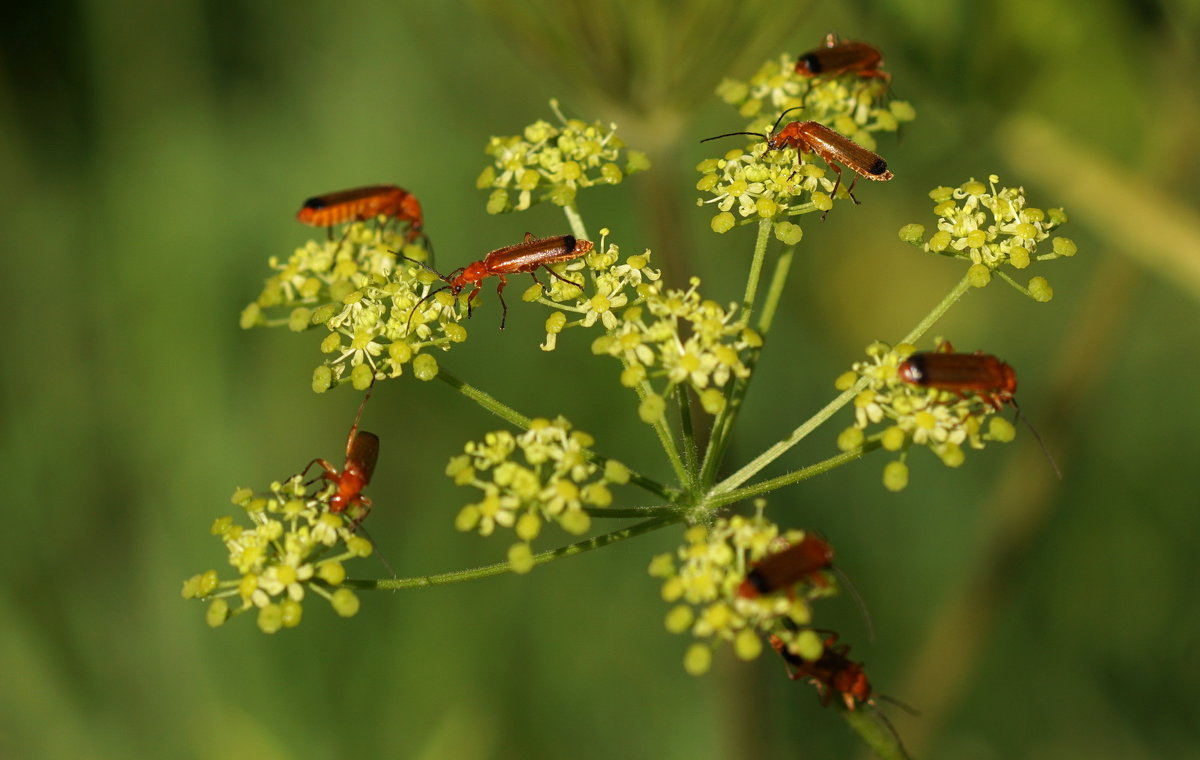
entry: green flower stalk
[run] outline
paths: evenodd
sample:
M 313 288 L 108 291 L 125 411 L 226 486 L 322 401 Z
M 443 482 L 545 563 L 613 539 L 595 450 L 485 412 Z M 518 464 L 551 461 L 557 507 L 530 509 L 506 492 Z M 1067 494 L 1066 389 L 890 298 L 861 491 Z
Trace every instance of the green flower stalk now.
M 222 540 L 228 553 L 228 561 L 239 577 L 222 581 L 215 569 L 191 577 L 184 582 L 182 596 L 210 601 L 206 617 L 210 626 L 221 626 L 229 617 L 256 610 L 258 628 L 268 634 L 300 624 L 305 601 L 311 593 L 325 599 L 340 617 L 352 617 L 360 606 L 356 594 L 341 585 L 347 576 L 343 562 L 372 554 L 372 542 L 353 533 L 354 516 L 330 512 L 330 500 L 336 491 L 333 483 L 311 495 L 299 474 L 283 482 L 271 483 L 270 494 L 258 495 L 245 488 L 236 489 L 231 501 L 242 508 L 251 525 L 238 524 L 231 515 L 220 518 L 212 524 L 211 533 Z
M 556 100 L 551 99 L 550 106 L 558 119 L 559 125 L 540 120 L 526 127 L 521 135 L 491 137 L 484 151 L 495 158 L 494 164 L 485 168 L 475 182 L 478 189 L 492 189 L 487 202 L 488 214 L 525 210 L 538 202 L 547 201 L 560 206 L 573 206 L 579 189 L 602 185 L 618 185 L 627 175 L 646 170 L 650 165 L 646 155 L 638 151 L 625 149 L 625 143 L 616 135 L 616 125 L 564 118 Z
M 810 660 L 820 657 L 822 638 L 808 627 L 811 622 L 811 601 L 837 592 L 833 580 L 822 572 L 779 592 L 750 597 L 737 593 L 754 563 L 804 540 L 804 531 L 784 531 L 764 517 L 761 500 L 755 517 L 734 516 L 717 520 L 710 526 L 696 525 L 685 530 L 685 543 L 675 553 L 656 556 L 649 566 L 650 575 L 663 579 L 662 598 L 673 605 L 664 622 L 672 633 L 690 633 L 699 640 L 690 646 L 684 658 L 684 669 L 697 676 L 709 670 L 713 651 L 723 643 L 731 645 L 739 659 L 752 660 L 761 654 L 763 637 L 778 636 L 793 651 Z
M 1006 266 L 1023 271 L 1034 263 L 1072 257 L 1076 251 L 1075 243 L 1066 237 L 1057 237 L 1050 241 L 1049 252 L 1044 244 L 1050 236 L 1050 232 L 1068 220 L 1065 211 L 1054 208 L 1046 210 L 1028 206 L 1023 187 L 997 187 L 1000 178 L 994 174 L 989 176 L 987 185 L 972 179 L 957 188 L 939 187 L 930 192 L 937 220 L 935 232 L 926 240 L 924 226 L 911 223 L 900 229 L 901 239 L 932 253 L 971 262 L 968 275 L 974 287 L 986 287 L 995 273 L 1024 294 L 1040 302 L 1049 301 L 1054 293 L 1044 277 L 1033 277 L 1024 288 L 1000 267 Z

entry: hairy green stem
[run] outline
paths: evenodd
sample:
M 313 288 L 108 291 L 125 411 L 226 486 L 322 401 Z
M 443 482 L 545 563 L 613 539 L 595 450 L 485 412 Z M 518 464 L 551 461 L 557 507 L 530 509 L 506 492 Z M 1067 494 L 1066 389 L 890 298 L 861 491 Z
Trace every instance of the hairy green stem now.
M 762 269 L 770 233 L 773 227 L 773 222 L 768 217 L 760 220 L 753 254 L 744 294 L 741 319 L 748 324 L 751 316 Z
M 583 507 L 584 511 L 591 517 L 604 518 L 645 518 L 672 515 L 682 515 L 684 510 L 672 504 L 624 508 L 602 507 Z M 238 582 L 234 582 L 235 587 Z
M 443 368 L 439 368 L 437 378 L 450 386 L 488 411 L 500 417 L 514 426 L 524 430 L 529 428 L 530 419 L 508 406 L 499 401 L 489 394 L 469 384 Z
M 796 429 L 786 438 L 773 445 L 712 489 L 709 495 L 719 495 L 733 491 L 798 443 L 853 399 L 867 384 L 867 378 L 860 378 L 851 388 L 841 393 Z M 928 331 L 971 287 L 968 277 L 964 276 L 956 285 L 900 342 L 912 344 Z
M 367 580 L 347 580 L 343 585 L 364 590 L 396 590 L 416 588 L 474 580 L 513 572 L 510 563 L 506 561 L 482 567 L 436 574 L 395 579 Z M 535 566 L 578 554 L 641 535 L 681 520 L 680 515 L 666 515 L 652 518 L 631 526 L 565 546 L 535 554 L 533 560 Z
M 726 394 L 725 403 L 713 425 L 704 457 L 700 483 L 705 487 L 712 485 L 729 444 L 732 428 L 746 394 L 762 350 L 761 346 L 751 352 L 745 364 L 751 373 L 745 379 L 735 378 Z M 776 264 L 759 319 L 758 331 L 765 341 L 780 300 L 794 254 L 794 247 L 789 247 L 781 255 Z M 756 260 L 760 249 L 765 252 L 767 237 L 761 234 L 764 227 L 760 226 L 760 234 L 756 242 Z M 756 289 L 757 285 L 752 288 L 748 283 L 747 294 Z M 748 321 L 748 310 L 745 316 Z
M 777 261 L 763 306 L 759 316 L 758 331 L 764 337 L 769 333 L 778 305 L 781 301 L 783 292 L 794 256 L 796 246 L 789 246 L 782 252 Z
M 679 415 L 685 466 L 688 480 L 684 485 L 687 490 L 694 491 L 698 484 L 699 464 L 697 443 L 695 431 L 692 422 L 692 411 L 689 396 L 685 384 L 677 384 L 675 388 L 676 404 Z
M 994 270 L 992 273 L 999 277 L 1019 292 L 1028 297 L 1033 298 L 1032 293 L 1024 286 L 1019 283 L 1008 274 L 1000 270 Z
M 665 415 L 659 415 L 652 425 L 678 481 L 685 489 L 689 488 L 690 476 L 684 464 L 670 427 L 666 423 Z M 653 390 L 648 380 L 644 380 L 635 387 L 640 401 L 644 401 Z M 623 368 L 628 366 L 627 362 L 622 359 Z
M 948 295 L 899 342 L 913 345 L 922 336 L 971 288 L 968 275 L 964 275 Z
M 857 459 L 881 446 L 879 440 L 867 442 L 852 451 L 842 453 L 801 469 L 742 488 L 711 496 L 705 503 L 705 507 L 715 510 L 730 504 L 760 496 L 783 487 L 806 480 L 834 469 Z
M 573 203 L 562 207 L 575 238 L 582 240 L 592 240 L 587 232 L 586 228 L 575 204 Z

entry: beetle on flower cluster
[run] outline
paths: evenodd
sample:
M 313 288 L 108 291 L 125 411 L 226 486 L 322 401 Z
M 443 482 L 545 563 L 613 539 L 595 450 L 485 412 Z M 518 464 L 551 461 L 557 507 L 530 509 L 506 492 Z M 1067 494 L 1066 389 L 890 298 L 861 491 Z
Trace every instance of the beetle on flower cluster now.
M 485 567 L 404 578 L 347 578 L 347 563 L 370 554 L 365 509 L 348 509 L 391 502 L 388 494 L 366 494 L 380 439 L 355 447 L 355 422 L 343 471 L 324 461 L 315 479 L 295 476 L 234 494 L 242 519 L 220 518 L 212 531 L 225 545 L 232 578 L 210 569 L 184 582 L 184 597 L 206 600 L 211 625 L 256 610 L 259 628 L 269 634 L 299 624 L 305 599 L 324 597 L 341 616 L 354 614 L 364 591 L 413 588 L 521 572 L 663 528 L 682 532 L 678 550 L 648 559 L 651 575 L 661 580 L 667 630 L 693 638 L 681 657 L 687 673 L 702 675 L 727 644 L 744 661 L 775 652 L 782 674 L 813 682 L 825 701 L 852 713 L 873 703 L 865 673 L 820 621 L 825 601 L 844 586 L 831 570 L 835 540 L 811 531 L 797 514 L 768 514 L 766 495 L 880 451 L 889 452 L 882 481 L 893 492 L 908 485 L 908 453 L 925 448 L 949 468 L 960 465 L 967 451 L 1014 439 L 1016 430 L 997 413 L 1015 401 L 1016 370 L 992 354 L 954 354 L 941 339 L 919 351 L 934 324 L 967 293 L 999 279 L 1041 304 L 1053 294 L 1043 275 L 1018 283 L 1013 272 L 1075 255 L 1074 242 L 1056 235 L 1067 214 L 1030 205 L 1022 188 L 1003 186 L 995 175 L 933 190 L 935 232 L 913 222 L 899 230 L 902 242 L 964 264 L 962 278 L 913 329 L 891 342 L 871 341 L 864 361 L 846 357 L 836 396 L 807 420 L 780 405 L 776 443 L 740 461 L 728 461 L 744 398 L 755 373 L 771 368 L 771 332 L 804 228 L 828 214 L 863 214 L 875 193 L 896 192 L 882 141 L 916 116 L 911 104 L 893 98 L 881 54 L 874 46 L 830 37 L 821 49 L 769 59 L 749 81 L 726 79 L 716 91 L 736 112 L 751 143 L 700 161 L 699 207 L 716 206 L 716 215 L 696 215 L 736 254 L 741 226 L 754 225 L 740 297 L 730 298 L 693 275 L 668 286 L 651 251 L 609 223 L 590 236 L 580 201 L 650 169 L 646 154 L 626 146 L 615 123 L 567 118 L 553 100 L 554 121 L 537 120 L 513 136 L 490 138 L 476 188 L 488 193 L 481 214 L 520 213 L 546 201 L 564 211 L 563 227 L 512 240 L 479 240 L 479 254 L 447 274 L 433 265 L 433 238 L 415 195 L 392 184 L 312 196 L 300 215 L 329 232 L 267 262 L 271 271 L 259 295 L 241 314 L 241 327 L 280 327 L 311 334 L 321 357 L 309 380 L 319 394 L 345 385 L 359 392 L 422 394 L 425 387 L 402 379 L 438 380 L 508 425 L 443 452 L 446 476 L 472 493 L 444 507 L 446 526 L 485 537 L 511 535 L 502 558 Z M 641 421 L 653 431 L 672 477 L 653 478 L 654 464 L 615 450 L 621 442 L 600 440 L 557 414 L 529 417 L 446 366 L 496 331 L 479 313 L 498 308 L 501 327 L 510 308 L 503 295 L 508 276 L 534 278 L 511 309 L 536 312 L 545 326 L 522 350 L 553 352 L 571 340 L 591 348 L 596 372 L 609 375 L 614 397 L 605 408 Z M 772 478 L 761 472 L 846 408 L 841 433 L 828 433 L 828 457 Z M 427 445 L 375 421 L 389 442 L 379 462 L 402 461 Z M 482 280 L 495 276 L 499 305 L 484 304 Z M 871 179 L 860 209 L 853 191 L 856 177 Z M 805 121 L 780 123 L 797 108 Z

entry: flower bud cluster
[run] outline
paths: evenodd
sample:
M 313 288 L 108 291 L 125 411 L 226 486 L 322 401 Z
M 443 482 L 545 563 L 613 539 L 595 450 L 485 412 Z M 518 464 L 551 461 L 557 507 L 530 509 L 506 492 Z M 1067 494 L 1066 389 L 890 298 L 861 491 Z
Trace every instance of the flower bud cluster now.
M 1005 264 L 1017 270 L 1024 270 L 1034 262 L 1072 257 L 1077 251 L 1073 240 L 1060 236 L 1043 245 L 1055 228 L 1067 221 L 1066 213 L 1057 207 L 1045 210 L 1028 206 L 1023 188 L 997 187 L 1000 178 L 990 174 L 987 184 L 972 179 L 957 188 L 939 187 L 930 192 L 938 229 L 925 240 L 925 226 L 911 223 L 900 229 L 900 238 L 929 252 L 972 262 L 969 272 L 973 286 L 982 287 L 989 283 L 993 273 Z M 1030 279 L 1026 288 L 1017 288 L 1037 301 L 1045 302 L 1052 298 L 1053 291 L 1045 278 L 1038 276 Z
M 310 592 L 327 600 L 339 616 L 350 617 L 358 612 L 358 597 L 349 589 L 341 586 L 346 576 L 344 561 L 370 555 L 374 549 L 368 540 L 354 534 L 351 523 L 341 514 L 329 512 L 329 501 L 335 490 L 331 485 L 311 494 L 299 474 L 283 482 L 272 483 L 269 495 L 257 495 L 245 488 L 236 490 L 231 501 L 245 510 L 250 526 L 237 523 L 231 515 L 215 520 L 210 531 L 225 543 L 229 564 L 235 569 L 238 579 L 222 581 L 215 569 L 184 580 L 182 596 L 210 601 L 206 621 L 214 627 L 222 624 L 231 616 L 257 609 L 257 624 L 265 634 L 300 624 L 305 600 Z
M 836 593 L 836 585 L 825 571 L 813 575 L 786 589 L 751 597 L 738 592 L 755 563 L 802 541 L 804 531 L 782 530 L 763 516 L 761 503 L 755 517 L 737 516 L 719 519 L 710 526 L 697 525 L 687 528 L 684 544 L 673 554 L 656 555 L 649 566 L 650 575 L 664 579 L 661 593 L 664 600 L 674 605 L 665 619 L 667 629 L 674 633 L 690 633 L 698 639 L 686 652 L 683 665 L 688 672 L 698 676 L 709 669 L 713 651 L 723 643 L 730 643 L 739 659 L 753 660 L 762 652 L 762 639 L 776 634 L 805 659 L 815 659 L 821 653 L 821 637 L 808 628 L 811 621 L 811 600 Z
M 475 182 L 478 189 L 492 189 L 487 202 L 488 214 L 524 210 L 537 202 L 548 201 L 560 206 L 573 205 L 579 188 L 620 184 L 625 175 L 647 170 L 651 164 L 641 151 L 625 150 L 625 143 L 616 135 L 616 125 L 564 118 L 555 99 L 549 104 L 559 122 L 558 126 L 541 120 L 526 127 L 521 135 L 491 138 L 484 152 L 494 157 L 494 164 L 485 168 Z
M 959 467 L 965 459 L 964 447 L 983 449 L 987 441 L 1010 442 L 1015 436 L 1014 426 L 1000 415 L 990 398 L 972 393 L 959 394 L 949 391 L 915 385 L 900 379 L 900 364 L 917 349 L 905 343 L 893 348 L 881 341 L 867 347 L 868 361 L 854 363 L 851 370 L 838 377 L 835 386 L 842 391 L 851 389 L 863 378 L 867 384 L 854 398 L 855 423 L 838 436 L 838 447 L 844 451 L 854 450 L 869 440 L 878 440 L 886 451 L 899 452 L 899 458 L 888 463 L 884 469 L 884 484 L 889 490 L 898 491 L 906 487 L 908 481 L 907 454 L 913 446 L 927 447 L 948 467 Z
M 484 536 L 492 535 L 498 527 L 513 529 L 521 542 L 510 548 L 509 560 L 516 572 L 528 572 L 533 566 L 530 544 L 540 533 L 545 522 L 554 522 L 572 535 L 582 535 L 590 529 L 592 521 L 586 509 L 609 507 L 613 498 L 609 486 L 627 483 L 631 475 L 625 466 L 614 460 L 598 465 L 588 454 L 594 440 L 587 433 L 573 429 L 569 421 L 560 416 L 553 420 L 533 419 L 527 431 L 518 435 L 505 431 L 489 432 L 482 441 L 467 442 L 462 455 L 451 458 L 445 473 L 458 484 L 482 490 L 483 498 L 462 508 L 455 519 L 456 527 L 463 531 L 475 531 Z
M 405 246 L 402 236 L 384 226 L 358 222 L 349 224 L 336 240 L 310 241 L 284 261 L 271 257 L 269 265 L 277 272 L 268 279 L 260 296 L 242 312 L 242 327 L 286 325 L 294 331 L 323 327 L 327 332 L 319 347 L 328 357 L 313 373 L 313 388 L 320 393 L 336 383 L 349 381 L 360 390 L 378 380 L 399 376 L 411 361 L 414 376 L 426 380 L 436 377 L 438 367 L 433 355 L 419 353 L 425 348 L 437 347 L 445 350 L 467 338 L 455 300 L 448 291 L 417 304 L 443 284 L 417 265 L 397 256 L 397 250 L 418 261 L 427 259 L 427 251 L 414 245 Z M 288 310 L 286 318 L 268 319 L 269 311 Z

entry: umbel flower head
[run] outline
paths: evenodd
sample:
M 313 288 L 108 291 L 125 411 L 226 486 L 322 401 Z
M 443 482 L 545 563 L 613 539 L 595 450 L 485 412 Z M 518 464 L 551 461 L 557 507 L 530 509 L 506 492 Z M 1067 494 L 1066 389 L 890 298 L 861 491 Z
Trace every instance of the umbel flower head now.
M 739 592 L 756 563 L 803 541 L 804 531 L 784 531 L 763 516 L 761 501 L 756 516 L 720 518 L 710 526 L 697 525 L 687 528 L 684 544 L 673 554 L 656 555 L 649 568 L 650 575 L 663 579 L 662 598 L 673 605 L 666 618 L 666 628 L 673 633 L 690 633 L 699 640 L 688 649 L 684 661 L 685 670 L 697 676 L 709 670 L 713 651 L 724 642 L 730 644 L 739 658 L 750 661 L 762 652 L 762 639 L 776 634 L 792 651 L 810 660 L 821 654 L 822 638 L 807 628 L 811 621 L 811 600 L 837 592 L 835 583 L 826 573 L 813 573 L 789 588 L 766 594 L 750 596 Z
M 753 120 L 743 131 L 767 136 L 787 110 L 798 109 L 794 118 L 821 123 L 867 150 L 875 150 L 874 132 L 897 130 L 901 122 L 916 118 L 910 104 L 893 100 L 882 106 L 883 80 L 867 80 L 852 74 L 838 77 L 806 78 L 795 73 L 795 57 L 785 54 L 764 64 L 748 83 L 726 78 L 717 89 L 718 95 Z M 715 232 L 724 233 L 737 224 L 739 218 L 776 218 L 818 211 L 827 212 L 832 206 L 836 177 L 827 176 L 827 167 L 820 158 L 800 156 L 793 146 L 771 151 L 762 138 L 748 149 L 730 149 L 720 158 L 704 160 L 696 167 L 703 175 L 696 188 L 715 197 L 697 202 L 715 204 L 719 210 L 710 223 Z M 800 234 L 784 230 L 776 232 L 788 245 L 797 242 Z
M 593 288 L 584 291 L 564 285 L 562 301 L 542 300 L 558 310 L 546 321 L 547 337 L 542 349 L 553 350 L 562 331 L 574 327 L 595 327 L 605 331 L 592 344 L 593 353 L 612 356 L 622 362 L 621 384 L 638 389 L 642 398 L 639 414 L 645 422 L 653 423 L 661 419 L 669 396 L 679 384 L 693 387 L 707 413 L 716 415 L 725 405 L 724 390 L 732 377 L 748 377 L 747 354 L 762 344 L 762 337 L 735 317 L 738 308 L 733 303 L 725 307 L 700 295 L 698 278 L 693 278 L 687 290 L 662 289 L 659 272 L 648 267 L 651 251 L 628 257 L 620 264 L 620 247 L 607 242 L 608 229 L 603 229 L 600 245 L 583 260 L 591 275 Z M 532 287 L 527 294 L 537 298 L 539 292 Z M 569 320 L 567 314 L 579 315 L 576 320 Z
M 419 261 L 428 258 L 425 249 L 404 243 L 403 238 L 389 228 L 358 222 L 346 226 L 343 233 L 331 240 L 311 240 L 284 261 L 272 256 L 268 264 L 277 272 L 268 279 L 260 296 L 242 312 L 242 327 L 286 325 L 294 331 L 323 327 L 327 332 L 319 347 L 328 358 L 313 371 L 313 389 L 321 393 L 335 383 L 350 382 L 361 391 L 379 380 L 399 376 L 411 361 L 414 376 L 426 380 L 436 377 L 438 367 L 433 355 L 420 353 L 423 349 L 436 347 L 445 350 L 467 338 L 454 297 L 444 292 L 424 302 L 416 314 L 413 309 L 440 283 L 431 279 L 418 265 L 398 257 L 397 252 Z M 267 314 L 282 310 L 287 316 L 271 319 Z
M 312 495 L 299 474 L 283 482 L 272 483 L 269 494 L 259 495 L 241 487 L 234 492 L 232 502 L 243 508 L 251 525 L 238 524 L 231 515 L 215 520 L 210 531 L 223 541 L 238 578 L 222 581 L 215 569 L 187 578 L 182 589 L 183 597 L 210 601 L 206 621 L 216 628 L 231 616 L 257 609 L 259 629 L 268 634 L 285 627 L 294 627 L 301 622 L 304 604 L 310 593 L 325 599 L 343 618 L 355 615 L 359 606 L 358 597 L 348 588 L 340 587 L 346 576 L 344 561 L 372 554 L 371 542 L 354 534 L 344 515 L 330 512 L 330 500 L 336 490 L 331 485 Z
M 753 119 L 746 131 L 765 132 L 783 111 L 800 106 L 804 107 L 803 118 L 824 124 L 866 148 L 874 151 L 876 143 L 872 133 L 897 131 L 900 123 L 915 119 L 915 111 L 907 101 L 885 100 L 886 83 L 880 79 L 865 79 L 853 73 L 834 77 L 807 78 L 796 73 L 796 56 L 785 53 L 776 58 L 766 61 L 747 82 L 729 78 L 722 81 L 716 91 L 717 95 L 737 109 L 741 116 Z
M 646 170 L 650 164 L 644 153 L 626 149 L 623 141 L 616 135 L 616 124 L 605 125 L 598 121 L 589 124 L 577 119 L 565 119 L 556 100 L 551 99 L 550 106 L 560 124 L 553 124 L 540 120 L 526 127 L 521 135 L 491 138 L 484 151 L 495 158 L 494 164 L 485 168 L 475 182 L 479 189 L 493 189 L 487 201 L 487 212 L 492 214 L 525 209 L 545 199 L 559 206 L 573 206 L 578 188 L 619 184 L 626 175 Z
M 989 176 L 987 184 L 972 179 L 957 188 L 939 187 L 930 192 L 938 228 L 926 241 L 924 225 L 910 224 L 900 229 L 900 238 L 929 252 L 970 262 L 971 283 L 977 287 L 984 287 L 996 273 L 1025 295 L 1041 302 L 1049 301 L 1054 293 L 1045 278 L 1039 276 L 1031 278 L 1026 287 L 1019 286 L 1001 267 L 1006 266 L 1023 271 L 1033 263 L 1071 257 L 1076 253 L 1076 245 L 1070 239 L 1059 236 L 1045 244 L 1052 230 L 1068 220 L 1063 209 L 1053 208 L 1045 210 L 1028 206 L 1023 188 L 997 187 L 1000 178 L 994 174 Z
M 902 344 L 894 348 L 885 343 L 877 342 L 866 348 L 869 361 L 855 363 L 851 370 L 840 376 L 834 385 L 841 391 L 849 390 L 864 378 L 867 384 L 854 399 L 855 422 L 838 436 L 838 447 L 845 451 L 855 450 L 868 440 L 879 440 L 885 450 L 899 453 L 899 458 L 885 465 L 883 480 L 888 490 L 899 491 L 906 487 L 908 481 L 907 454 L 913 446 L 929 448 L 948 467 L 960 466 L 965 458 L 964 446 L 976 449 L 983 449 L 987 441 L 1010 442 L 1016 435 L 1012 424 L 996 413 L 999 405 L 986 393 L 961 394 L 906 382 L 901 367 L 916 350 L 914 346 Z
M 515 572 L 528 572 L 533 566 L 531 543 L 540 533 L 545 522 L 554 522 L 572 535 L 580 535 L 590 530 L 591 522 L 587 509 L 608 507 L 613 500 L 609 485 L 627 483 L 630 476 L 628 469 L 613 459 L 600 466 L 590 459 L 588 449 L 593 443 L 592 437 L 583 431 L 573 430 L 570 422 L 560 416 L 553 420 L 533 419 L 527 431 L 518 435 L 505 431 L 489 432 L 482 441 L 467 442 L 463 454 L 452 458 L 445 471 L 457 484 L 476 488 L 482 492 L 482 500 L 464 506 L 456 518 L 456 527 L 463 531 L 476 531 L 487 537 L 499 528 L 512 528 L 520 542 L 510 547 L 509 560 Z

